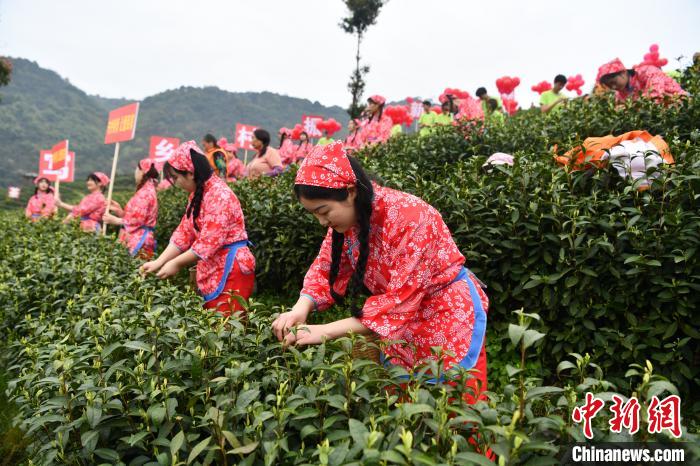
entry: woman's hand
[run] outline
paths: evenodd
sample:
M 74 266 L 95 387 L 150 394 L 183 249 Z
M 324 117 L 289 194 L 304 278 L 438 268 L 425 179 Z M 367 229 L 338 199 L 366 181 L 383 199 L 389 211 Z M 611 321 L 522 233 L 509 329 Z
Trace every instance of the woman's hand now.
M 181 266 L 175 260 L 171 260 L 161 267 L 159 271 L 156 273 L 156 277 L 160 279 L 165 279 L 174 276 L 181 270 Z
M 285 336 L 283 344 L 284 347 L 291 345 L 299 346 L 321 344 L 322 342 L 330 337 L 326 331 L 326 325 L 308 325 L 302 324 L 297 326 Z
M 122 208 L 118 202 L 114 200 L 112 200 L 110 204 L 110 206 L 109 210 L 113 211 L 116 216 L 118 217 L 122 217 L 124 216 L 124 212 Z
M 113 225 L 122 225 L 122 219 L 116 216 L 109 213 L 105 213 L 103 216 L 103 221 L 108 224 Z
M 272 324 L 272 331 L 278 339 L 278 341 L 283 341 L 293 327 L 306 322 L 310 309 L 309 303 L 299 300 L 290 311 L 280 314 Z
M 139 269 L 141 275 L 153 274 L 157 272 L 162 266 L 160 262 L 161 261 L 155 260 L 153 261 L 149 261 L 142 265 Z

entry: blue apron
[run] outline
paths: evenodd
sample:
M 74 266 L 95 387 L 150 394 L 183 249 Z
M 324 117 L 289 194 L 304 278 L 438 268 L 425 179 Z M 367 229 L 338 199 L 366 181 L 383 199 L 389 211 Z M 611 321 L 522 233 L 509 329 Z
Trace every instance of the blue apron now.
M 462 267 L 458 275 L 450 284 L 463 280 L 467 283 L 474 310 L 474 321 L 472 337 L 469 348 L 464 358 L 460 361 L 459 366 L 465 369 L 472 369 L 476 364 L 483 346 L 487 322 L 487 315 L 485 311 L 476 287 L 473 280 L 477 278 L 465 267 Z M 391 365 L 382 352 L 381 357 L 382 362 L 387 366 Z M 437 379 L 429 379 L 428 383 L 436 383 Z M 446 379 L 442 376 L 438 380 L 442 382 Z M 408 378 L 408 376 L 401 376 L 401 378 Z
M 42 216 L 41 214 L 33 213 L 32 215 L 31 213 L 31 218 L 38 218 Z
M 147 238 L 149 232 L 155 233 L 155 228 L 146 226 L 145 225 L 138 228 L 143 231 L 142 235 L 138 243 L 130 253 L 130 256 L 135 257 L 140 250 L 143 246 Z M 154 244 L 154 252 L 157 247 L 157 241 Z
M 216 289 L 212 292 L 208 294 L 203 294 L 204 301 L 207 302 L 217 298 L 223 291 L 230 273 L 235 263 L 235 259 L 237 252 L 240 248 L 253 244 L 246 240 L 242 240 L 237 242 L 225 245 L 221 248 L 229 250 L 228 251 L 225 262 L 223 275 Z
M 96 221 L 95 222 L 95 232 L 98 233 L 100 232 L 101 226 L 100 222 Z M 80 217 L 81 221 L 87 221 L 94 220 L 87 216 L 82 216 Z

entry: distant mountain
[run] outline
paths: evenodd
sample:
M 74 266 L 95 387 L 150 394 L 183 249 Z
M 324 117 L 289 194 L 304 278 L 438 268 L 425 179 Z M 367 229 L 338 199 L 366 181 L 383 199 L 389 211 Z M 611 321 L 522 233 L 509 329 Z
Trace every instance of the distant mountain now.
M 2 164 L 0 171 L 0 186 L 23 183 L 22 174 L 37 171 L 39 149 L 50 147 L 61 138 L 68 138 L 77 158 L 76 180 L 82 179 L 95 170 L 110 172 L 113 147 L 103 144 L 107 115 L 109 110 L 132 101 L 88 95 L 54 72 L 40 67 L 37 63 L 21 58 L 14 58 L 11 84 L 0 88 L 0 157 Z M 224 136 L 231 140 L 236 121 L 266 127 L 273 135 L 273 145 L 277 140 L 275 132 L 282 126 L 292 126 L 301 120 L 302 113 L 334 118 L 344 124 L 348 118 L 344 110 L 338 106 L 326 107 L 317 102 L 267 92 L 257 93 L 233 93 L 214 87 L 199 88 L 181 87 L 146 98 L 141 103 L 135 139 L 122 145 L 118 169 L 120 173 L 131 173 L 137 161 L 147 156 L 150 135 L 159 135 L 200 140 L 208 131 L 218 137 Z

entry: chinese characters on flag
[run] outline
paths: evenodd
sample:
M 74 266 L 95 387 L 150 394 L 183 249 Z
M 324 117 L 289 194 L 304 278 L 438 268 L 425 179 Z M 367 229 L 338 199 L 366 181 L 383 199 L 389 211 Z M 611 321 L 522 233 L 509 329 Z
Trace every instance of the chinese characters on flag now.
M 120 142 L 128 141 L 134 138 L 136 126 L 139 107 L 138 102 L 112 110 L 109 114 L 104 144 L 110 144 Z
M 52 160 L 52 169 L 59 169 L 63 168 L 66 163 L 67 156 L 69 144 L 69 140 L 63 140 L 58 143 L 51 148 Z
M 253 136 L 253 132 L 258 128 L 254 126 L 237 123 L 235 133 L 235 143 L 238 149 L 250 150 L 254 149 L 252 145 Z
M 323 117 L 319 116 L 307 115 L 302 115 L 302 123 L 303 131 L 307 133 L 310 138 L 317 138 L 323 135 L 321 131 L 317 127 L 317 123 L 323 120 Z
M 151 136 L 150 143 L 149 158 L 154 161 L 156 168 L 160 171 L 172 155 L 176 147 L 180 144 L 180 140 L 177 138 L 158 136 Z
M 40 150 L 39 171 L 39 176 L 43 177 L 50 181 L 70 182 L 74 182 L 75 153 L 71 151 L 68 152 L 64 159 L 63 167 L 57 168 L 55 162 L 55 156 L 52 150 Z

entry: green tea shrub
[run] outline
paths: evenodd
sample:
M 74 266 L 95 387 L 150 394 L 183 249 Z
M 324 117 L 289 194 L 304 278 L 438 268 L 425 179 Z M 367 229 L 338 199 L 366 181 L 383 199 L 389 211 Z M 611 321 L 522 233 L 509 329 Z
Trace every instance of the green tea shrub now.
M 606 380 L 589 355 L 572 354 L 556 368 L 561 378 L 556 386 L 548 386 L 524 364 L 547 339 L 537 315 L 520 312 L 510 316 L 509 340 L 522 364 L 507 367 L 510 383 L 473 407 L 462 403 L 462 385 L 432 384 L 427 381 L 438 369 L 435 362 L 412 374 L 353 357 L 354 336 L 318 346 L 284 351 L 269 330 L 272 317 L 281 309 L 252 302 L 246 325 L 235 319 L 223 320 L 203 310 L 198 296 L 165 282 L 138 277 L 133 259 L 109 240 L 80 233 L 51 222 L 34 226 L 17 217 L 3 216 L 7 228 L 0 232 L 0 251 L 7 259 L 0 267 L 0 323 L 8 338 L 3 360 L 11 377 L 8 392 L 18 409 L 17 423 L 31 441 L 26 451 L 32 464 L 206 465 L 211 464 L 272 465 L 494 464 L 482 453 L 488 449 L 499 457 L 499 464 L 556 464 L 563 445 L 582 439 L 581 428 L 571 422 L 571 411 L 588 390 L 607 400 L 618 387 Z M 627 376 L 637 397 L 644 402 L 654 395 L 678 393 L 675 387 L 646 364 L 632 367 Z M 622 438 L 609 433 L 604 414 L 594 421 L 597 440 Z M 662 439 L 642 433 L 642 440 Z M 697 439 L 684 432 L 685 441 Z

